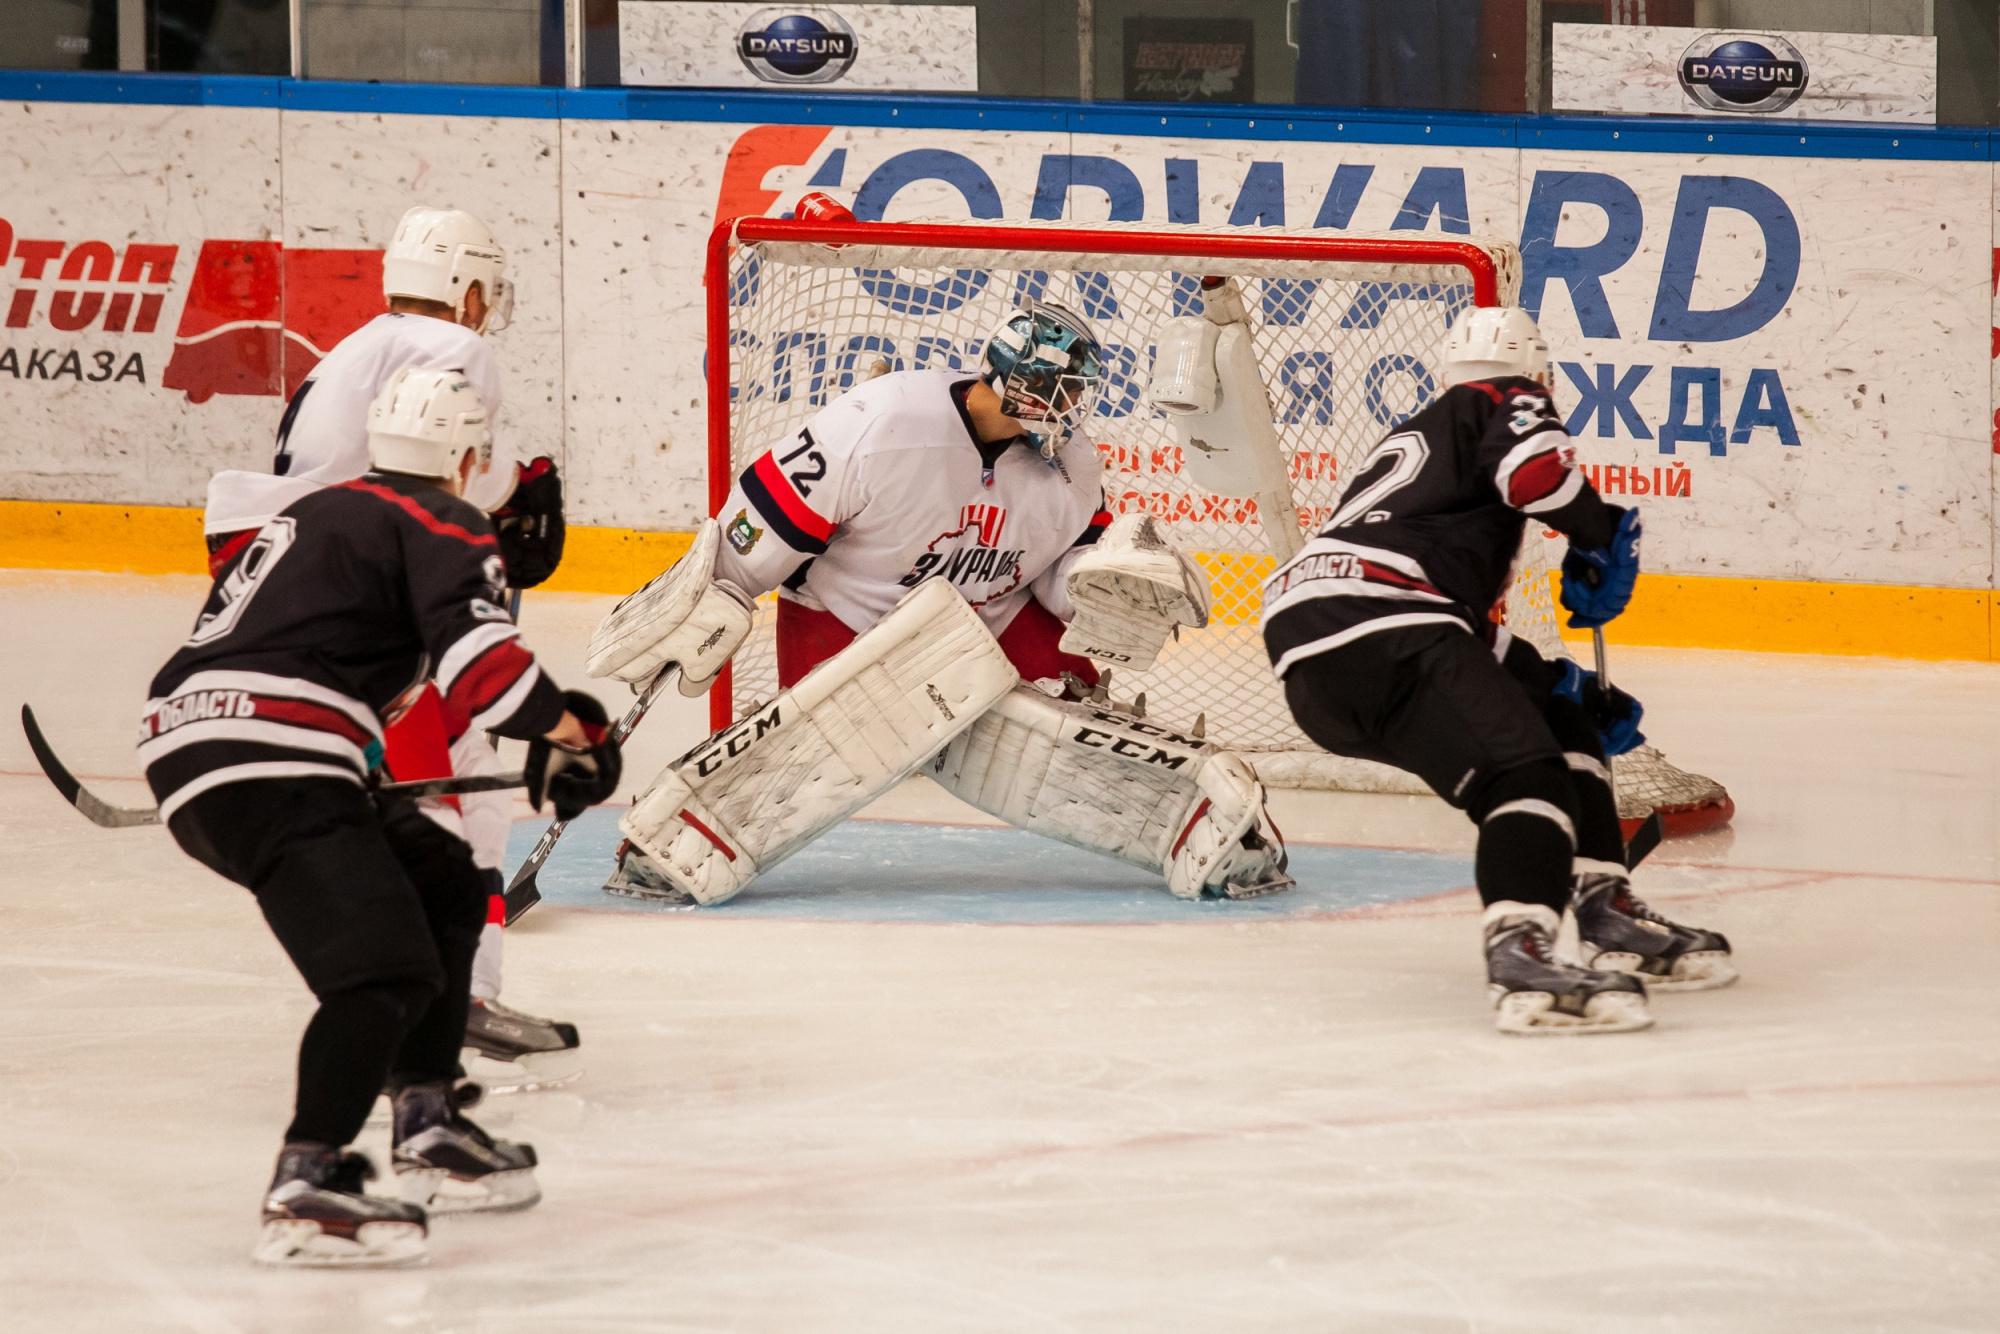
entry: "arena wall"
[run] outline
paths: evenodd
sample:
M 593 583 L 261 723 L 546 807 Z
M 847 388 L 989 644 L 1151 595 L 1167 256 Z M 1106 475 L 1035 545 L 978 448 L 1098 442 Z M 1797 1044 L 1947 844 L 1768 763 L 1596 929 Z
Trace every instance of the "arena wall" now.
M 265 461 L 283 396 L 328 346 L 378 308 L 380 249 L 407 201 L 448 201 L 486 216 L 510 251 L 519 298 L 514 326 L 495 340 L 509 388 L 502 429 L 520 453 L 556 452 L 568 476 L 576 543 L 556 587 L 622 592 L 673 557 L 702 508 L 705 443 L 701 254 L 713 217 L 771 211 L 807 185 L 847 193 L 862 217 L 987 216 L 1413 229 L 1517 238 L 1524 251 L 1524 303 L 1538 311 L 1556 354 L 1559 396 L 1601 489 L 1647 506 L 1649 587 L 1620 628 L 1638 642 L 1977 658 L 1994 657 L 1995 220 L 1992 137 L 1983 132 L 1445 116 L 1220 116 L 1034 103 L 389 87 L 261 80 L 0 75 L 0 132 L 17 167 L 0 208 L 0 496 L 0 565 L 167 570 L 199 568 L 198 507 L 210 471 Z

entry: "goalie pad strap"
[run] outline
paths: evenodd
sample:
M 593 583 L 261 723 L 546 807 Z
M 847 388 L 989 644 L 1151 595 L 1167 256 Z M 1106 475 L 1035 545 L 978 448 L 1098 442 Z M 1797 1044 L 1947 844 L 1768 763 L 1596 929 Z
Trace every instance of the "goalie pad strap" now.
M 1223 890 L 1226 881 L 1266 882 L 1265 870 L 1283 868 L 1282 843 L 1263 816 L 1261 787 L 1241 758 L 1146 720 L 1072 701 L 1054 699 L 1031 685 L 1020 685 L 939 755 L 929 771 L 938 782 L 966 802 L 1023 828 L 1163 874 L 1174 894 L 1188 899 Z M 1245 834 L 1254 828 L 1261 831 L 1270 855 L 1244 849 Z
M 720 903 L 742 890 L 753 878 L 914 771 L 1003 697 L 1019 678 L 974 609 L 944 580 L 929 580 L 910 593 L 883 619 L 770 703 L 705 741 L 671 764 L 619 823 L 622 830 L 670 880 L 701 904 Z

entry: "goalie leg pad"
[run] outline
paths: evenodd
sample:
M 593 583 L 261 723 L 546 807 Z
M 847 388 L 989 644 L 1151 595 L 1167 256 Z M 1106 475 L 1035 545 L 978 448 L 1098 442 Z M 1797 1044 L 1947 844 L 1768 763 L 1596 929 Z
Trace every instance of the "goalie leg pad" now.
M 939 783 L 968 803 L 1020 827 L 1160 873 L 1178 898 L 1248 897 L 1289 888 L 1282 837 L 1263 809 L 1263 788 L 1242 758 L 1151 722 L 1079 702 L 1056 699 L 1031 685 L 1017 687 L 939 755 L 929 771 Z
M 883 619 L 767 705 L 675 760 L 619 822 L 622 830 L 671 882 L 699 904 L 718 904 L 740 892 L 752 879 L 916 770 L 1009 692 L 1019 677 L 973 608 L 943 579 L 920 584 Z

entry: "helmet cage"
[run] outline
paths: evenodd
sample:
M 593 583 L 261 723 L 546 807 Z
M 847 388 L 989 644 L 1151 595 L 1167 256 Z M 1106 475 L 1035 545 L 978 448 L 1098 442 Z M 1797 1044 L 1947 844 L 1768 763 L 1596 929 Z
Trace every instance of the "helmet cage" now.
M 1044 458 L 1052 458 L 1091 415 L 1101 394 L 1104 376 L 1100 344 L 1086 323 L 1078 316 L 1058 304 L 1030 300 L 990 337 L 985 354 L 988 383 L 999 393 L 1006 415 L 1045 429 L 1028 431 Z

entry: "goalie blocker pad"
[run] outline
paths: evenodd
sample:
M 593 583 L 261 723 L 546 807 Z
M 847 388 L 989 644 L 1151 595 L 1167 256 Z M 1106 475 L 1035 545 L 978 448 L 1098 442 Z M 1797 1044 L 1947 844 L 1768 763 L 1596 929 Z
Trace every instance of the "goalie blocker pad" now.
M 1059 644 L 1062 650 L 1140 671 L 1152 666 L 1176 626 L 1206 627 L 1210 615 L 1210 590 L 1206 573 L 1189 557 L 1168 542 L 1151 514 L 1127 513 L 1114 520 L 1098 541 L 1075 560 L 1065 578 L 1065 590 L 1075 610 Z
M 689 698 L 704 693 L 749 634 L 754 616 L 754 601 L 728 581 L 712 578 L 721 533 L 714 519 L 703 522 L 686 554 L 673 566 L 617 603 L 596 629 L 588 649 L 585 670 L 589 678 L 612 676 L 637 686 L 649 681 L 668 663 L 679 666 L 678 689 Z
M 727 901 L 758 875 L 913 772 L 1004 696 L 1019 678 L 994 636 L 948 581 L 933 578 L 917 586 L 887 616 L 770 703 L 675 760 L 619 822 L 622 830 L 674 884 L 703 905 Z
M 1246 898 L 1289 888 L 1283 838 L 1264 810 L 1264 788 L 1243 758 L 1141 718 L 1050 696 L 1033 685 L 1019 685 L 938 756 L 928 772 L 959 798 L 1016 826 L 1161 873 L 1176 896 Z

